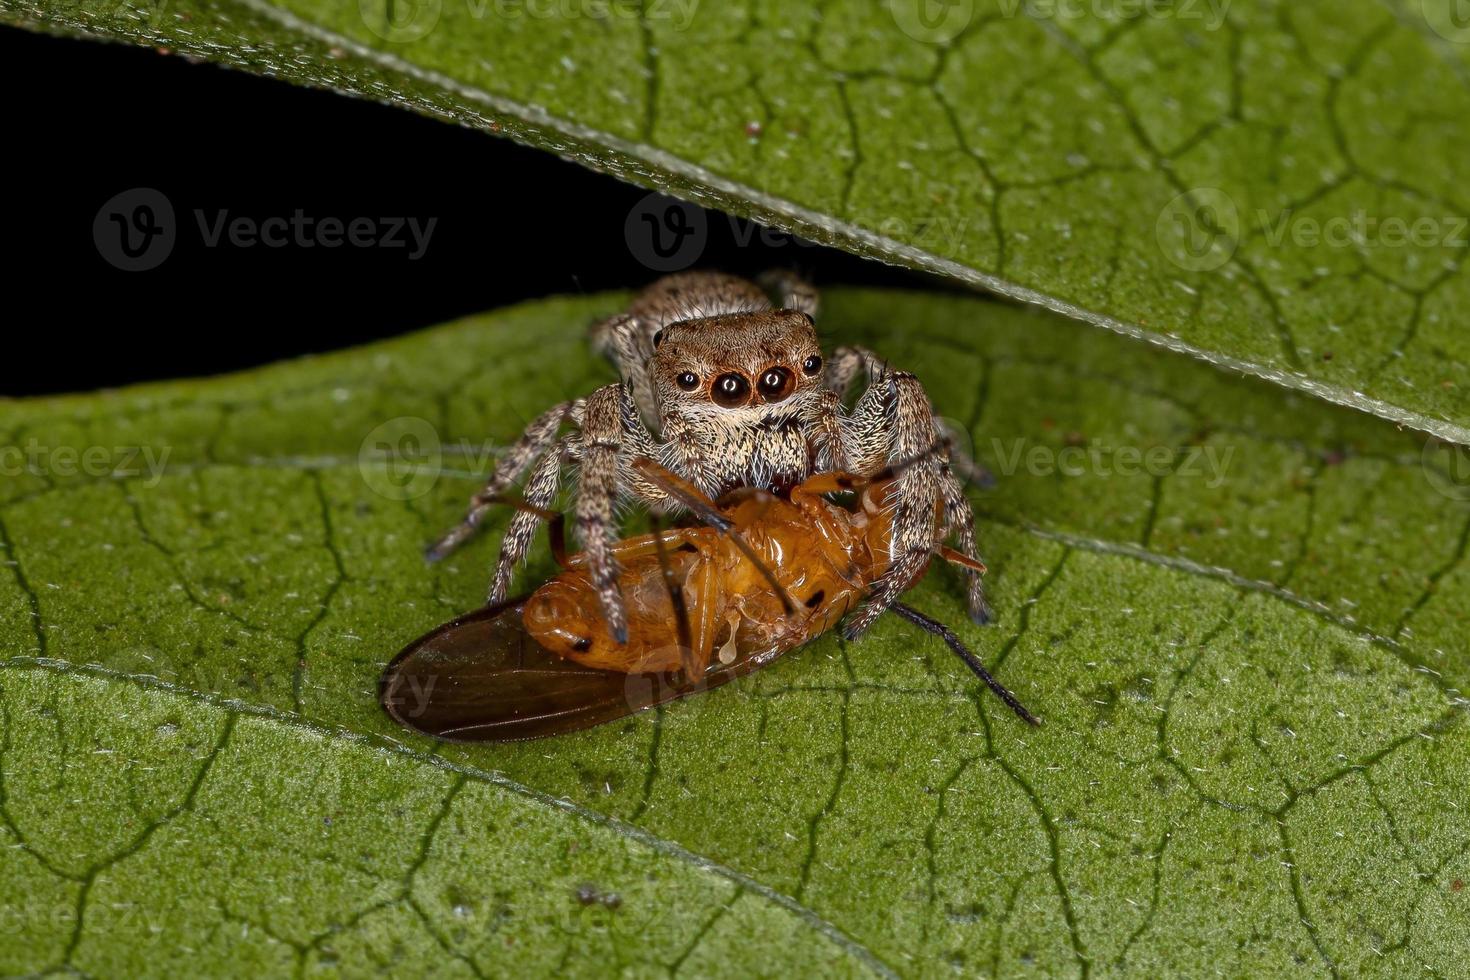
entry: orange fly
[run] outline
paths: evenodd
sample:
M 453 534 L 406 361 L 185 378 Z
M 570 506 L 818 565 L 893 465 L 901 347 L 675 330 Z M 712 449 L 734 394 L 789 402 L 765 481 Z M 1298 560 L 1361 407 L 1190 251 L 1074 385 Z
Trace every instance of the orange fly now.
M 757 489 L 738 489 L 716 502 L 649 459 L 639 459 L 633 466 L 676 498 L 703 526 L 663 530 L 624 540 L 616 546 L 620 586 L 628 614 L 628 641 L 619 645 L 604 627 L 597 594 L 582 556 L 565 557 L 561 515 L 550 514 L 553 551 L 565 570 L 527 597 L 489 606 L 450 622 L 408 645 L 387 667 L 380 682 L 380 699 L 391 717 L 410 729 L 451 741 L 510 741 L 570 732 L 623 717 L 656 704 L 713 688 L 758 668 L 830 630 L 859 603 L 888 566 L 890 471 L 868 480 L 841 473 L 817 474 L 781 496 Z M 1027 723 L 1038 723 L 1012 693 L 996 681 L 948 627 L 899 602 L 890 611 L 942 639 L 976 675 Z M 985 567 L 936 542 L 934 553 L 979 575 Z M 826 495 L 849 490 L 858 496 L 851 507 L 828 500 Z

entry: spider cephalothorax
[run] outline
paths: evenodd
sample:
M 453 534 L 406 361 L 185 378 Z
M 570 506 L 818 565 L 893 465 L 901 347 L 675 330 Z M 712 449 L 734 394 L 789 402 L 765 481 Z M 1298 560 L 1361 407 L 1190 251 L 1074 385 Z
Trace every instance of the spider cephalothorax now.
M 742 485 L 784 491 L 821 466 L 830 448 L 821 438 L 812 438 L 811 423 L 821 413 L 826 391 L 822 375 L 823 361 L 810 315 L 793 309 L 718 315 L 670 324 L 656 332 L 649 370 L 656 424 L 665 440 L 661 460 L 715 498 Z
M 662 278 L 634 299 L 627 311 L 593 327 L 593 343 L 613 360 L 624 380 L 553 408 L 532 422 L 473 500 L 465 520 L 430 551 L 438 557 L 466 539 L 511 483 L 526 474 L 522 493 L 532 508 L 547 508 L 555 497 L 564 464 L 580 466 L 575 521 L 611 633 L 624 636 L 626 624 L 611 547 L 618 538 L 614 507 L 619 498 L 634 498 L 659 513 L 679 510 L 677 501 L 632 466 L 639 457 L 650 457 L 712 497 L 744 485 L 781 492 L 819 471 L 841 469 L 868 476 L 895 466 L 890 567 L 846 628 L 850 637 L 864 631 L 917 575 L 941 541 L 952 532 L 965 556 L 976 557 L 972 510 L 950 465 L 952 448 L 917 380 L 858 347 L 840 347 L 824 359 L 814 328 L 818 294 L 799 278 L 778 274 L 765 280 L 780 301 L 779 307 L 755 283 L 719 273 L 685 273 Z M 534 509 L 521 509 L 510 519 L 489 597 L 496 602 L 507 595 L 516 564 L 526 553 L 540 519 Z M 970 610 L 979 622 L 987 615 L 978 575 L 971 575 Z M 861 372 L 870 383 L 850 409 L 845 397 Z

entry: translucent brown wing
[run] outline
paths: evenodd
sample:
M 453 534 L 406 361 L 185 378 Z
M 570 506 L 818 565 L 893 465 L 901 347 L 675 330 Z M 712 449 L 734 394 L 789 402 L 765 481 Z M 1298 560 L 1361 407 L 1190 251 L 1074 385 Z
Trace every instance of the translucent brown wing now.
M 526 632 L 521 618 L 525 597 L 478 609 L 439 627 L 408 645 L 386 668 L 379 683 L 379 699 L 390 716 L 409 729 L 444 740 L 460 742 L 496 742 L 532 739 L 580 730 L 625 717 L 655 705 L 705 691 L 754 670 L 775 659 L 775 654 L 738 656 L 732 664 L 713 663 L 702 678 L 691 681 L 669 674 L 627 674 L 584 667 L 544 649 Z

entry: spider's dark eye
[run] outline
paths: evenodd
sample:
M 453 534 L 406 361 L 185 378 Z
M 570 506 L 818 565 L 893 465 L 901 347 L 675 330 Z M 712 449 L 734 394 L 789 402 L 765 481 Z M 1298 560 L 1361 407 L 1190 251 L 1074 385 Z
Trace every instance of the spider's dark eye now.
M 758 389 L 767 402 L 778 402 L 789 396 L 794 388 L 794 380 L 790 371 L 783 367 L 772 367 L 763 373 L 758 382 Z
M 743 375 L 731 372 L 720 376 L 716 379 L 712 389 L 712 397 L 717 404 L 726 407 L 732 407 L 745 403 L 750 390 L 750 385 Z
M 815 375 L 822 368 L 822 357 L 815 355 L 807 357 L 802 366 L 804 373 L 809 376 Z
M 686 391 L 691 391 L 698 387 L 699 383 L 699 379 L 697 375 L 691 372 L 684 372 L 677 376 L 676 381 L 679 387 Z
M 664 335 L 664 331 L 661 329 L 654 333 L 652 340 L 652 344 L 654 348 L 657 348 L 662 342 Z

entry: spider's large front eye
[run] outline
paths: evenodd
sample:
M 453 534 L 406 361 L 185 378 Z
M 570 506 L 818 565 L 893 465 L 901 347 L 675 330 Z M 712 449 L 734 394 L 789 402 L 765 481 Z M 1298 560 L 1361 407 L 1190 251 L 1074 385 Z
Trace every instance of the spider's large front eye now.
M 804 360 L 802 367 L 804 373 L 809 376 L 815 375 L 822 368 L 822 357 L 815 355 L 811 355 Z
M 699 383 L 699 379 L 697 375 L 691 372 L 683 372 L 677 376 L 676 382 L 680 388 L 686 391 L 691 391 L 698 387 Z
M 715 402 L 724 407 L 734 407 L 744 403 L 749 395 L 750 385 L 743 375 L 731 372 L 720 376 L 716 379 L 712 389 L 712 396 Z
M 783 367 L 772 367 L 763 373 L 758 382 L 758 389 L 767 402 L 778 402 L 790 395 L 794 387 L 794 382 L 791 372 Z

